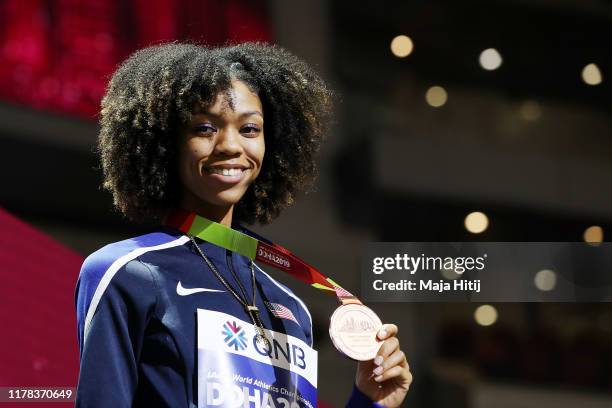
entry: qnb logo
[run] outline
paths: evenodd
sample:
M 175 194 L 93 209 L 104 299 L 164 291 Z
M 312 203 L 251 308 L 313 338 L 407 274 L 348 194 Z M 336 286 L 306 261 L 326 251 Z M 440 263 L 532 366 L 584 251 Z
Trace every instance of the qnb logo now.
M 279 341 L 273 338 L 271 343 L 268 347 L 260 346 L 254 335 L 252 342 L 257 353 L 263 356 L 266 356 L 275 361 L 281 360 L 292 365 L 300 368 L 301 369 L 306 369 L 306 355 L 303 349 L 298 345 L 283 341 Z
M 247 347 L 247 343 L 245 331 L 234 320 L 233 322 L 227 321 L 223 326 L 222 334 L 225 336 L 224 341 L 229 347 L 233 347 L 235 351 L 243 350 Z

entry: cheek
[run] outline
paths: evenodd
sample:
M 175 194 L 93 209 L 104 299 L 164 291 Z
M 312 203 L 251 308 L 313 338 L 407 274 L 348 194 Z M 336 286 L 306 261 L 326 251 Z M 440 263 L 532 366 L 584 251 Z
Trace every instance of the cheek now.
M 263 138 L 259 139 L 261 140 L 255 140 L 250 144 L 249 149 L 251 158 L 254 160 L 261 166 L 265 153 L 265 144 L 263 140 Z
M 186 167 L 188 168 L 193 166 L 206 157 L 207 157 L 207 147 L 205 143 L 199 142 L 193 140 L 183 145 L 180 152 L 180 159 L 181 167 Z
M 197 164 L 201 155 L 201 148 L 187 144 L 180 147 L 178 158 L 178 166 L 179 176 L 182 183 L 189 185 L 191 180 L 197 179 L 199 171 Z
M 263 143 L 257 148 L 256 153 L 256 158 L 255 160 L 257 164 L 257 169 L 256 173 L 254 177 L 257 178 L 260 174 L 262 169 L 264 157 L 265 155 L 265 146 Z

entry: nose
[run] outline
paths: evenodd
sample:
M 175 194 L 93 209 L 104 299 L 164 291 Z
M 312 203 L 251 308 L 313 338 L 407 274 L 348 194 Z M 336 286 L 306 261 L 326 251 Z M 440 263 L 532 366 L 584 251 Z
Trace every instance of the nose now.
M 242 146 L 240 143 L 240 138 L 241 136 L 238 130 L 232 129 L 225 129 L 217 134 L 218 135 L 215 147 L 215 153 L 221 155 L 234 155 L 241 152 Z

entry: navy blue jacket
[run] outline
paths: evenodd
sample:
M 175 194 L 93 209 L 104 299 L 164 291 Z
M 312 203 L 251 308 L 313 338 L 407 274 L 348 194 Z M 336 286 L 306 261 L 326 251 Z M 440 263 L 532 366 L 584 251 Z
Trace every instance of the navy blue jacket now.
M 155 232 L 108 245 L 90 255 L 84 262 L 77 282 L 75 295 L 80 355 L 80 369 L 76 397 L 76 407 L 98 408 L 103 407 L 121 408 L 126 407 L 197 407 L 196 330 L 196 309 L 200 308 L 228 313 L 246 321 L 251 321 L 243 307 L 225 288 L 197 252 L 188 237 L 174 228 L 163 228 Z M 256 276 L 257 302 L 264 327 L 296 337 L 312 346 L 312 318 L 304 303 L 286 287 L 255 266 Z M 229 269 L 230 263 L 250 296 L 252 291 L 249 262 L 247 258 L 210 243 L 198 240 L 201 249 L 234 288 L 239 288 Z M 263 301 L 280 304 L 290 309 L 297 321 L 275 317 L 267 308 Z M 354 387 L 347 407 L 374 407 L 379 406 L 370 401 Z M 210 291 L 190 292 L 189 288 L 204 288 Z

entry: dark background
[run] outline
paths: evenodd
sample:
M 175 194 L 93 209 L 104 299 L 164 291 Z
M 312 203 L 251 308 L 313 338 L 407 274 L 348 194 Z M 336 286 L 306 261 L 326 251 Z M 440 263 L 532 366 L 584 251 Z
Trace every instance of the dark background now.
M 144 232 L 148 227 L 128 224 L 113 210 L 110 196 L 100 190 L 101 174 L 93 150 L 97 134 L 97 112 L 105 84 L 118 63 L 137 48 L 162 41 L 191 40 L 213 45 L 232 41 L 261 40 L 278 43 L 315 66 L 337 92 L 335 125 L 322 152 L 317 190 L 303 197 L 271 225 L 257 230 L 303 257 L 349 289 L 359 289 L 359 255 L 367 241 L 583 241 L 586 228 L 599 225 L 606 239 L 612 228 L 612 164 L 611 73 L 612 2 L 603 0 L 389 1 L 240 1 L 152 0 L 146 1 L 0 0 L 0 206 L 83 256 L 106 244 Z M 612 308 L 607 304 L 492 304 L 499 314 L 494 324 L 481 327 L 473 317 L 478 304 L 430 304 L 380 303 L 371 305 L 385 321 L 396 323 L 415 378 L 405 407 L 539 407 L 610 406 L 612 399 Z M 327 336 L 327 321 L 335 305 L 333 300 L 272 270 L 274 276 L 288 283 L 309 305 L 316 323 L 315 342 L 320 354 L 320 396 L 335 406 L 343 405 L 354 378 L 354 363 L 337 356 Z M 487 214 L 490 226 L 480 234 L 469 233 L 464 226 L 465 215 L 477 210 Z M 394 57 L 388 45 L 399 34 L 409 35 L 415 46 L 407 58 Z M 486 71 L 477 63 L 481 51 L 496 47 L 504 61 L 498 70 Z M 425 93 L 433 85 L 445 87 L 449 99 L 438 109 L 426 104 Z M 591 87 L 581 79 L 581 70 L 589 63 L 597 64 L 604 81 Z M 5 360 L 0 377 L 9 386 L 11 367 Z M 16 272 L 5 264 L 0 269 L 0 278 L 7 279 Z M 68 270 L 65 277 L 75 284 L 78 270 Z M 13 346 L 11 330 L 3 343 L 5 351 Z M 536 106 L 536 115 L 524 116 L 525 106 Z M 12 306 L 5 295 L 5 311 Z

